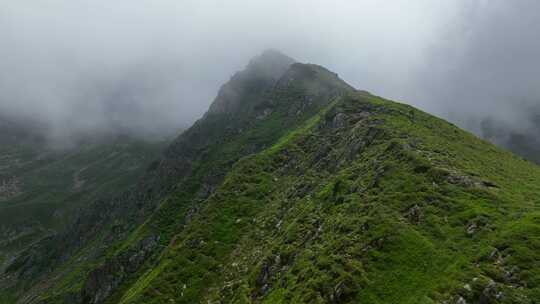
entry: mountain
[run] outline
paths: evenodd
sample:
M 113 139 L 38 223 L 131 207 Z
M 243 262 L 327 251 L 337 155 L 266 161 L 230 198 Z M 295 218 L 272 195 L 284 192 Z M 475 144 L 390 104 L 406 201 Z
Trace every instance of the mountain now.
M 4 269 L 17 255 L 41 240 L 62 232 L 76 215 L 78 210 L 91 202 L 128 189 L 132 185 L 165 145 L 165 140 L 152 143 L 122 136 L 106 137 L 88 137 L 78 143 L 75 147 L 59 149 L 51 146 L 42 132 L 44 126 L 28 121 L 21 121 L 5 118 L 1 118 L 0 124 L 0 271 Z
M 536 303 L 540 297 L 540 168 L 444 121 L 409 106 L 354 89 L 335 74 L 318 65 L 297 63 L 274 50 L 260 55 L 222 87 L 208 112 L 190 128 L 177 137 L 157 160 L 150 165 L 131 191 L 86 205 L 67 231 L 42 240 L 21 254 L 7 267 L 0 278 L 1 298 L 7 303 L 495 303 Z

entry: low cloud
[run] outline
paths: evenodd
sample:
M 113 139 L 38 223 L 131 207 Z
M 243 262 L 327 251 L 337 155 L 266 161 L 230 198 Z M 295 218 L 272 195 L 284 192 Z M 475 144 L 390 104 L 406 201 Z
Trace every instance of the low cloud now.
M 185 1 L 149 0 L 127 1 L 8 0 L 0 4 L 0 116 L 44 122 L 51 137 L 64 137 L 80 132 L 114 132 L 121 130 L 150 137 L 157 134 L 172 133 L 189 125 L 204 113 L 222 84 L 237 70 L 242 69 L 249 59 L 267 48 L 276 48 L 300 61 L 324 65 L 358 88 L 415 105 L 456 122 L 460 125 L 481 134 L 483 122 L 488 119 L 507 130 L 529 134 L 536 129 L 535 113 L 538 109 L 540 90 L 536 80 L 540 64 L 540 43 L 536 36 L 540 29 L 540 4 L 535 1 L 454 1 L 402 0 L 382 3 L 374 0 L 352 1 L 310 1 L 306 0 L 248 1 L 189 0 Z

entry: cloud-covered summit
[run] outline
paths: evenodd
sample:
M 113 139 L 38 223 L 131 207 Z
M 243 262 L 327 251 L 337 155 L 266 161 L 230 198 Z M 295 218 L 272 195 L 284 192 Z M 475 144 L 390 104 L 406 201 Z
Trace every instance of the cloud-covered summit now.
M 537 84 L 540 47 L 537 37 L 540 27 L 540 3 L 532 0 L 514 1 L 457 1 L 401 0 L 382 3 L 378 0 L 338 1 L 285 0 L 269 1 L 236 0 L 224 2 L 215 0 L 160 1 L 66 1 L 30 1 L 8 0 L 0 3 L 0 115 L 6 117 L 38 121 L 45 125 L 51 137 L 62 138 L 76 133 L 125 131 L 150 137 L 163 133 L 174 133 L 180 127 L 188 126 L 205 112 L 220 88 L 237 71 L 242 70 L 253 56 L 270 47 L 277 49 L 301 62 L 320 64 L 335 72 L 357 88 L 414 105 L 439 115 L 481 134 L 483 121 L 487 119 L 508 130 L 532 137 L 536 125 L 531 112 L 539 104 L 540 90 Z

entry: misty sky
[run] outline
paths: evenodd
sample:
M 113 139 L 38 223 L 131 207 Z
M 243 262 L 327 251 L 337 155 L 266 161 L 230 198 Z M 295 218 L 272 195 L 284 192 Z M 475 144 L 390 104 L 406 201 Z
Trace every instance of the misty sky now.
M 48 123 L 54 136 L 62 136 L 71 132 L 123 128 L 143 133 L 150 133 L 184 127 L 202 115 L 213 99 L 222 83 L 265 48 L 276 48 L 301 62 L 319 63 L 336 72 L 353 86 L 386 97 L 412 104 L 474 130 L 478 129 L 479 121 L 487 116 L 501 119 L 516 128 L 527 129 L 529 110 L 540 104 L 539 68 L 540 40 L 540 2 L 532 0 L 455 1 L 409 0 L 383 1 L 375 0 L 356 1 L 276 0 L 271 1 L 145 0 L 5 0 L 0 3 L 0 112 L 2 116 L 32 118 Z

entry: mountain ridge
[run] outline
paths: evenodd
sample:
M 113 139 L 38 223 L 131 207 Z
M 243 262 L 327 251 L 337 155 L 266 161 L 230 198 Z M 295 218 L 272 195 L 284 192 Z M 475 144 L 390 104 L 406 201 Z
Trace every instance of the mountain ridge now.
M 291 63 L 287 56 L 282 63 L 288 67 L 277 80 L 274 73 L 235 75 L 204 116 L 176 139 L 138 182 L 137 189 L 110 201 L 97 202 L 82 214 L 70 233 L 48 240 L 16 261 L 0 279 L 12 280 L 17 303 L 419 303 L 534 303 L 540 296 L 539 240 L 534 238 L 540 231 L 537 195 L 540 191 L 540 169 L 442 120 L 409 106 L 393 102 L 353 88 L 323 67 L 311 64 Z M 30 275 L 41 278 L 19 288 L 17 281 Z M 44 264 L 46 271 L 36 270 L 36 264 Z
M 504 209 L 513 207 L 515 197 L 497 197 L 502 191 L 513 192 L 505 184 L 512 181 L 500 174 L 487 175 L 492 169 L 475 166 L 475 161 L 459 156 L 454 160 L 446 155 L 464 148 L 480 160 L 485 154 L 504 159 L 539 177 L 537 168 L 511 154 L 503 152 L 447 123 L 407 106 L 391 103 L 377 97 L 362 94 L 343 98 L 284 142 L 239 162 L 219 189 L 210 198 L 205 215 L 186 232 L 181 232 L 167 255 L 120 299 L 120 303 L 159 303 L 171 297 L 180 303 L 200 302 L 343 303 L 362 301 L 370 303 L 437 303 L 470 301 L 484 303 L 528 303 L 536 298 L 535 279 L 524 284 L 522 271 L 535 271 L 529 264 L 511 265 L 523 259 L 533 259 L 530 252 L 518 250 L 520 241 L 512 239 L 523 232 L 507 232 L 511 238 L 497 236 L 496 222 L 521 222 L 506 218 Z M 286 197 L 274 199 L 276 214 L 254 215 L 267 212 L 258 208 L 256 202 L 262 200 L 269 207 L 273 205 L 267 196 L 292 195 L 301 199 L 295 203 L 287 203 Z M 531 213 L 522 217 L 524 232 L 535 234 L 540 227 L 530 221 L 539 215 L 531 200 Z M 326 183 L 305 186 L 308 175 L 316 180 L 322 169 L 341 173 Z M 402 138 L 405 134 L 414 135 L 421 124 L 421 132 L 444 131 L 445 137 Z M 372 162 L 360 162 L 360 172 L 343 166 L 359 153 Z M 314 253 L 318 238 L 324 238 L 325 224 L 330 226 L 323 253 Z M 350 254 L 360 254 L 357 262 L 334 251 L 341 246 Z M 329 132 L 317 145 L 305 143 L 321 137 L 309 133 Z M 382 254 L 392 266 L 378 265 L 377 258 Z M 317 209 L 335 214 L 311 218 Z M 301 250 L 303 242 L 314 242 L 312 250 Z M 461 147 L 462 139 L 474 141 L 475 146 Z M 453 260 L 462 261 L 466 256 L 469 260 L 456 269 Z M 298 161 L 302 162 L 302 154 L 312 159 L 299 168 Z M 174 286 L 189 283 L 186 290 L 175 291 Z M 388 251 L 388 247 L 406 251 L 404 255 Z M 420 276 L 408 283 L 402 282 L 404 278 L 412 279 L 410 272 Z M 428 284 L 434 277 L 441 279 L 442 285 Z M 455 246 L 463 246 L 464 254 L 455 254 Z M 277 190 L 288 185 L 294 186 L 292 192 Z M 526 285 L 532 288 L 530 294 L 517 287 Z M 448 149 L 428 148 L 430 144 L 442 145 Z M 377 284 L 392 280 L 387 287 L 379 288 Z M 367 200 L 369 207 L 365 212 L 361 197 Z M 233 237 L 229 253 L 222 252 Z M 225 268 L 223 278 L 214 267 Z M 340 130 L 352 136 L 334 136 Z M 360 128 L 354 132 L 347 128 L 353 124 Z M 505 171 L 513 168 L 499 165 L 497 169 Z M 310 186 L 318 190 L 309 198 Z M 282 225 L 288 225 L 285 231 L 277 232 Z M 453 239 L 449 245 L 444 245 L 448 236 Z M 356 138 L 358 145 L 346 143 Z M 336 237 L 342 240 L 337 243 L 329 241 Z M 279 210 L 293 204 L 287 212 Z M 365 216 L 349 218 L 359 212 Z M 357 241 L 367 247 L 356 248 Z M 403 270 L 394 274 L 393 266 Z M 327 270 L 336 277 L 326 277 Z M 497 203 L 493 207 L 489 201 L 495 199 Z M 536 240 L 528 245 L 539 246 Z M 334 257 L 338 259 L 332 262 L 325 260 Z M 415 182 L 421 185 L 419 194 Z M 452 282 L 453 275 L 461 279 Z M 449 235 L 443 238 L 442 229 Z M 270 248 L 260 251 L 268 243 Z M 377 267 L 391 267 L 383 271 Z
M 106 232 L 113 241 L 126 233 L 134 223 L 142 223 L 146 217 L 151 215 L 156 208 L 168 208 L 166 203 L 160 201 L 164 196 L 176 187 L 175 183 L 192 174 L 199 174 L 195 171 L 214 172 L 195 178 L 201 186 L 193 195 L 203 197 L 208 194 L 219 180 L 226 169 L 243 154 L 252 153 L 269 142 L 284 130 L 277 128 L 267 128 L 260 134 L 246 132 L 242 129 L 261 122 L 253 117 L 262 109 L 249 108 L 247 112 L 238 112 L 236 117 L 225 113 L 207 116 L 195 123 L 193 127 L 182 133 L 165 151 L 162 158 L 151 165 L 147 173 L 139 182 L 136 191 L 126 194 L 124 198 L 115 199 L 110 202 L 96 202 L 95 206 L 85 210 L 71 229 L 73 233 L 47 241 L 48 245 L 41 246 L 47 248 L 57 243 L 76 252 L 84 249 L 83 243 L 89 242 L 96 237 L 95 232 L 105 229 L 111 225 L 110 221 L 118 221 L 119 235 L 110 232 Z M 298 93 L 280 93 L 279 99 L 282 113 L 278 114 L 288 117 L 286 124 L 296 124 L 300 114 L 304 111 L 316 112 L 319 106 L 316 102 L 323 103 L 327 101 L 329 96 L 336 92 L 316 91 L 315 95 L 320 94 L 319 98 L 305 99 L 297 99 Z M 236 138 L 243 144 L 231 143 L 227 156 L 220 154 L 218 158 L 213 156 L 214 169 L 200 163 L 199 157 L 207 158 L 218 151 L 212 151 L 220 148 L 220 144 L 214 144 L 213 141 L 223 141 L 227 137 Z M 52 259 L 60 262 L 67 251 L 64 249 L 50 256 L 39 253 L 32 253 L 28 256 L 23 255 L 20 262 L 40 260 L 44 257 L 44 262 Z M 274 80 L 258 88 L 262 95 L 265 90 L 272 87 Z M 268 122 L 272 125 L 284 123 L 281 119 Z M 310 83 L 303 83 L 298 86 L 298 90 L 304 90 L 304 86 Z M 20 271 L 33 265 L 23 263 Z M 333 81 L 332 76 L 325 77 L 324 81 Z M 297 108 L 294 112 L 288 112 L 292 105 Z M 192 187 L 199 188 L 199 184 L 185 187 Z M 293 101 L 291 104 L 283 102 L 288 100 Z M 243 116 L 245 119 L 236 119 Z M 260 142 L 252 140 L 257 138 Z M 162 225 L 175 225 L 170 223 Z

